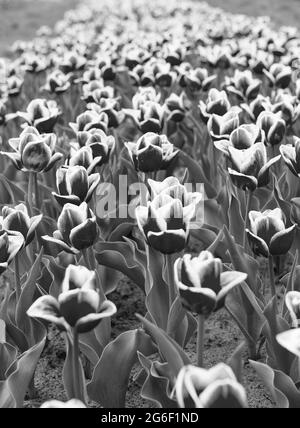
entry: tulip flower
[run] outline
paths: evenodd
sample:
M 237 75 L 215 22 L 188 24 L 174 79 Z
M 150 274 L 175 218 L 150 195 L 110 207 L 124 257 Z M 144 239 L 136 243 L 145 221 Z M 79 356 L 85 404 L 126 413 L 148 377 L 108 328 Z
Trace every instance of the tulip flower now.
M 253 191 L 258 187 L 266 186 L 269 182 L 270 178 L 270 167 L 280 159 L 280 155 L 273 158 L 267 161 L 267 153 L 265 145 L 262 143 L 257 143 L 244 150 L 240 150 L 230 146 L 227 147 L 228 152 L 228 156 L 232 164 L 232 167 L 228 169 L 229 174 L 232 181 L 236 186 L 245 190 Z
M 246 391 L 238 382 L 231 368 L 223 363 L 221 363 L 207 370 L 189 365 L 182 368 L 177 377 L 175 385 L 175 392 L 177 401 L 180 408 L 248 408 Z
M 100 99 L 96 99 L 97 103 L 94 102 L 90 104 L 88 104 L 88 108 L 96 112 L 100 117 L 102 114 L 106 114 L 108 118 L 108 128 L 117 128 L 122 122 L 125 116 L 124 112 L 120 111 L 120 106 L 118 100 L 110 98 L 102 98 Z
M 6 82 L 7 86 L 7 93 L 10 98 L 16 97 L 21 93 L 23 85 L 24 85 L 24 79 L 22 79 L 16 76 L 12 76 L 8 78 Z
M 241 103 L 241 108 L 249 115 L 250 119 L 254 122 L 256 122 L 260 114 L 263 112 L 272 110 L 272 105 L 269 99 L 259 94 L 250 104 L 246 103 Z
M 84 402 L 86 394 L 85 391 L 85 381 L 82 375 L 82 369 L 80 366 L 79 343 L 79 334 L 88 333 L 98 326 L 103 319 L 113 316 L 116 312 L 116 307 L 111 301 L 101 298 L 98 288 L 96 273 L 82 266 L 69 265 L 65 272 L 61 288 L 61 292 L 56 299 L 49 295 L 45 295 L 37 299 L 31 306 L 27 312 L 28 316 L 34 318 L 56 325 L 60 331 L 67 333 L 67 337 L 71 336 L 71 342 L 68 338 L 72 354 L 72 376 L 70 381 L 73 383 L 72 393 L 74 398 Z
M 187 88 L 192 92 L 196 92 L 201 90 L 202 89 L 204 91 L 208 91 L 213 82 L 216 78 L 216 75 L 209 76 L 207 69 L 197 68 L 189 71 L 184 74 L 180 80 L 180 84 L 183 88 Z
M 96 241 L 98 233 L 98 228 L 95 215 L 93 213 L 88 207 L 87 203 L 83 202 L 80 206 L 68 203 L 63 206 L 63 209 L 58 219 L 57 224 L 58 229 L 53 233 L 53 237 L 47 236 L 41 237 L 46 241 L 55 244 L 60 250 L 68 253 L 75 254 L 92 246 Z
M 66 402 L 66 403 L 56 400 L 50 400 L 42 404 L 40 408 L 47 409 L 60 409 L 79 408 L 86 408 L 86 407 L 81 401 L 76 399 L 73 399 Z
M 132 81 L 133 86 L 142 87 L 146 87 L 150 85 L 155 85 L 155 78 L 152 72 L 152 71 L 147 70 L 145 66 L 138 64 L 132 69 L 134 70 L 129 70 L 129 74 L 130 78 Z
M 159 103 L 151 101 L 147 101 L 140 105 L 139 110 L 135 110 L 127 109 L 124 110 L 125 116 L 130 117 L 138 128 L 144 133 L 152 132 L 153 133 L 161 133 L 164 123 L 164 109 Z
M 67 52 L 60 65 L 60 69 L 61 69 L 63 73 L 67 74 L 79 71 L 83 69 L 87 61 L 85 57 L 82 56 L 76 52 Z
M 83 202 L 89 202 L 100 181 L 100 174 L 97 173 L 89 175 L 86 169 L 82 166 L 62 166 L 56 173 L 56 182 L 59 193 L 51 192 L 59 204 L 63 207 L 67 202 L 75 205 L 79 205 Z
M 287 126 L 292 126 L 298 119 L 300 115 L 300 105 L 296 102 L 294 97 L 288 94 L 282 93 L 278 94 L 275 100 L 275 104 L 273 106 L 272 111 L 279 114 L 280 116 L 285 122 Z
M 292 327 L 294 328 L 298 328 L 300 324 L 300 292 L 296 291 L 291 291 L 286 294 L 285 303 L 290 315 L 292 322 Z
M 231 133 L 228 140 L 221 140 L 214 143 L 216 148 L 222 151 L 229 156 L 229 152 L 228 148 L 232 147 L 239 150 L 244 150 L 248 149 L 254 145 L 254 144 L 259 142 L 263 143 L 265 138 L 264 133 L 259 127 L 253 124 L 248 124 L 240 126 Z
M 46 84 L 42 89 L 50 93 L 59 94 L 61 94 L 67 91 L 71 86 L 70 79 L 70 75 L 66 75 L 59 70 L 56 70 L 50 74 L 47 78 L 47 80 Z
M 2 217 L 0 217 L 0 222 L 3 230 L 10 231 L 14 231 L 18 232 L 22 234 L 24 238 L 24 245 L 26 246 L 30 244 L 34 238 L 34 235 L 37 228 L 42 219 L 42 214 L 37 216 L 29 217 L 27 207 L 23 204 L 19 204 L 13 208 L 6 206 L 2 208 Z
M 33 172 L 35 173 L 48 171 L 64 156 L 60 153 L 55 153 L 56 138 L 55 134 L 39 134 L 39 131 L 35 128 L 31 127 L 27 127 L 21 134 L 19 138 L 9 139 L 9 145 L 14 149 L 15 153 L 5 152 L 0 152 L 7 156 L 13 163 L 16 168 L 25 172 Z
M 113 151 L 115 147 L 115 138 L 112 136 L 107 136 L 102 130 L 98 129 L 93 129 L 88 132 L 81 132 L 77 134 L 77 143 L 71 143 L 72 148 L 74 148 L 74 153 L 83 147 L 91 147 L 93 159 L 102 158 L 98 166 L 108 163 L 110 156 Z
M 140 171 L 145 173 L 167 169 L 171 162 L 175 159 L 179 152 L 174 147 L 168 140 L 166 136 L 148 132 L 135 143 L 126 143 L 125 145 L 137 171 Z
M 195 214 L 197 202 L 201 197 L 201 195 L 190 203 L 184 205 L 182 200 L 173 197 L 165 192 L 161 192 L 150 202 L 145 206 L 139 206 L 136 210 L 136 215 L 138 226 L 144 237 L 148 245 L 152 247 L 156 250 L 164 254 L 174 254 L 183 250 L 186 246 L 189 235 L 189 229 L 190 223 Z
M 184 104 L 183 96 L 178 96 L 174 93 L 170 95 L 170 97 L 166 99 L 165 103 L 167 115 L 167 121 L 173 121 L 177 123 L 183 121 L 185 117 L 186 111 Z
M 272 146 L 274 146 L 281 143 L 284 137 L 286 130 L 286 125 L 285 120 L 281 119 L 280 115 L 267 111 L 260 114 L 257 120 L 257 125 L 265 132 L 266 138 L 266 143 Z
M 250 223 L 250 230 L 247 228 L 247 233 L 249 242 L 254 254 L 269 257 L 269 255 L 282 255 L 287 253 L 291 248 L 294 238 L 296 225 L 286 228 L 284 216 L 280 208 L 277 208 L 273 210 L 267 210 L 263 212 L 254 211 L 250 211 L 249 215 Z
M 73 147 L 71 149 L 70 157 L 67 162 L 68 166 L 72 167 L 77 166 L 83 166 L 87 171 L 88 175 L 92 174 L 96 167 L 98 167 L 102 165 L 103 164 L 101 156 L 98 156 L 94 157 L 93 151 L 91 146 L 85 146 L 77 150 Z
M 133 109 L 135 110 L 139 110 L 143 104 L 144 104 L 149 101 L 156 103 L 159 103 L 161 96 L 161 94 L 157 94 L 156 90 L 152 87 L 148 87 L 144 88 L 139 88 L 139 91 L 133 96 L 132 101 Z
M 225 91 L 219 91 L 214 88 L 210 89 L 206 103 L 200 100 L 199 106 L 201 118 L 206 125 L 210 117 L 214 114 L 218 116 L 223 116 L 230 110 L 231 106 Z
M 293 146 L 292 144 L 282 145 L 280 147 L 280 151 L 283 159 L 285 163 L 289 169 L 295 176 L 300 177 L 300 139 L 296 137 L 293 137 Z
M 231 133 L 237 128 L 238 128 L 240 123 L 239 116 L 240 109 L 238 107 L 234 107 L 222 116 L 216 114 L 212 114 L 207 124 L 208 131 L 209 131 L 213 141 L 228 139 Z
M 24 238 L 22 234 L 16 231 L 6 230 L 1 230 L 0 233 L 0 275 L 7 269 L 9 264 L 12 262 L 24 245 Z
M 75 134 L 84 131 L 90 131 L 93 129 L 99 129 L 106 133 L 107 133 L 109 120 L 107 114 L 105 113 L 98 114 L 97 111 L 89 110 L 84 113 L 80 114 L 76 119 L 76 123 L 71 123 L 69 124 Z
M 206 316 L 223 307 L 226 296 L 231 289 L 246 280 L 247 275 L 241 272 L 231 271 L 222 272 L 222 261 L 214 257 L 209 251 L 202 251 L 198 257 L 193 257 L 187 254 L 177 260 L 174 267 L 175 271 L 175 280 L 183 304 L 187 309 L 200 315 Z
M 41 133 L 52 133 L 54 128 L 61 114 L 61 112 L 57 105 L 56 101 L 49 101 L 42 99 L 35 99 L 29 103 L 28 107 L 26 112 L 18 112 L 18 116 L 23 119 L 29 126 L 34 127 Z
M 273 63 L 275 64 L 272 64 L 269 70 L 264 70 L 264 73 L 269 81 L 270 85 L 272 87 L 276 86 L 277 88 L 284 89 L 288 88 L 292 80 L 292 71 L 291 67 L 278 63 Z
M 234 77 L 225 82 L 226 86 L 226 89 L 228 92 L 237 96 L 239 100 L 244 101 L 250 101 L 255 99 L 259 93 L 262 82 L 260 80 L 253 78 L 251 71 L 248 70 L 243 72 L 236 70 Z

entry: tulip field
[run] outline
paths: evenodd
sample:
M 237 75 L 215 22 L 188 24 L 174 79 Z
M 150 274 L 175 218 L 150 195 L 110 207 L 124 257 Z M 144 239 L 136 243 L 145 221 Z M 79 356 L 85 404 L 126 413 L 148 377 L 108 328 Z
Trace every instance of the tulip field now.
M 0 408 L 140 408 L 183 409 L 223 408 L 300 408 L 300 39 L 298 29 L 288 26 L 278 27 L 270 18 L 231 14 L 198 1 L 85 0 L 67 13 L 53 28 L 42 26 L 31 41 L 20 40 L 11 44 L 9 55 L 0 61 Z

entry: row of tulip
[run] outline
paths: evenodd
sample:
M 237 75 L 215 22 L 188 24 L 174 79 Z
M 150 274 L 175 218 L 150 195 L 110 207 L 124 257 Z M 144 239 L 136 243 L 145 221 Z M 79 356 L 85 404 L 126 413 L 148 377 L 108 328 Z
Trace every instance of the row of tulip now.
M 13 58 L 5 61 L 3 81 L 0 86 L 1 168 L 0 181 L 1 191 L 0 272 L 6 285 L 0 308 L 0 407 L 22 407 L 26 395 L 36 396 L 34 384 L 35 372 L 45 346 L 49 324 L 53 324 L 65 338 L 66 354 L 62 379 L 68 402 L 49 401 L 41 407 L 85 407 L 95 403 L 103 407 L 123 407 L 133 366 L 138 366 L 137 382 L 142 397 L 159 407 L 246 408 L 248 402 L 242 379 L 242 361 L 247 347 L 251 366 L 255 369 L 279 407 L 300 407 L 299 376 L 299 305 L 300 299 L 298 253 L 300 241 L 300 128 L 300 83 L 297 59 L 300 53 L 300 38 L 293 28 L 274 30 L 267 18 L 254 19 L 239 15 L 230 15 L 201 3 L 172 0 L 167 3 L 114 0 L 110 2 L 91 2 L 67 14 L 54 30 L 42 27 L 33 42 L 17 42 L 13 47 Z M 246 340 L 229 356 L 210 369 L 204 359 L 206 320 L 225 308 L 238 326 Z M 114 339 L 111 318 L 118 315 L 111 293 L 117 289 L 120 273 L 127 276 L 143 292 L 146 314 L 137 314 L 137 329 L 123 332 Z M 125 175 L 129 186 L 137 183 L 138 190 L 124 195 L 120 178 Z M 185 350 L 195 335 L 198 339 L 193 356 L 189 356 Z M 189 243 L 191 238 L 197 243 L 198 255 L 193 254 Z M 130 205 L 134 207 L 134 218 L 124 214 Z M 121 198 L 112 200 L 112 187 Z M 285 297 L 279 293 L 279 281 Z

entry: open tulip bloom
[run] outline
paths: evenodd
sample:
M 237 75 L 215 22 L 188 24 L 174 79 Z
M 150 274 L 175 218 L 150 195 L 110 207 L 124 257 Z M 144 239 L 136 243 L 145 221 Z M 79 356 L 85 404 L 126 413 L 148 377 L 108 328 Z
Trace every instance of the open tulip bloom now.
M 28 125 L 36 128 L 39 132 L 44 133 L 52 133 L 54 128 L 61 114 L 61 112 L 57 105 L 55 101 L 49 101 L 42 99 L 37 99 L 32 101 L 31 101 L 27 108 L 27 112 L 18 112 L 19 117 L 25 120 Z
M 265 138 L 264 133 L 259 127 L 253 124 L 245 124 L 240 126 L 232 132 L 228 140 L 215 141 L 214 145 L 218 149 L 222 151 L 227 155 L 229 155 L 228 147 L 232 147 L 239 150 L 245 150 L 251 148 L 254 144 L 259 142 L 263 143 Z
M 244 388 L 237 380 L 231 368 L 223 363 L 221 363 L 208 370 L 190 365 L 182 368 L 177 377 L 175 387 L 175 392 L 177 401 L 180 408 L 248 408 L 246 392 Z
M 201 118 L 206 125 L 212 114 L 216 114 L 218 116 L 222 116 L 226 114 L 230 110 L 231 106 L 225 91 L 219 91 L 213 87 L 208 93 L 208 97 L 205 104 L 201 99 L 199 105 L 200 112 Z
M 228 112 L 221 116 L 213 113 L 208 121 L 207 126 L 213 141 L 228 139 L 231 133 L 239 126 L 240 122 L 239 115 L 240 111 L 240 107 L 232 107 Z
M 254 211 L 250 211 L 249 215 L 250 223 L 250 229 L 246 230 L 249 242 L 254 254 L 266 257 L 286 254 L 291 248 L 294 239 L 296 224 L 288 228 L 286 227 L 284 217 L 281 208 L 277 208 L 273 210 L 267 210 L 263 212 Z

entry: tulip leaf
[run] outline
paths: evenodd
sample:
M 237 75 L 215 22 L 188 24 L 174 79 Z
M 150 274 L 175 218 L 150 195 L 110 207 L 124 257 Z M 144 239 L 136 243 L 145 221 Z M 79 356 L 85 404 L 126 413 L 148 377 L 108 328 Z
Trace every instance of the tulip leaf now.
M 154 342 L 158 347 L 163 360 L 169 364 L 169 367 L 174 380 L 183 366 L 190 364 L 190 360 L 180 346 L 160 328 L 141 316 L 137 315 L 138 319 L 142 322 L 144 327 L 146 331 L 151 337 Z
M 10 368 L 8 378 L 4 381 L 0 381 L 0 408 L 21 408 L 23 405 L 24 398 L 30 383 L 32 379 L 45 344 L 46 336 L 45 334 L 42 340 L 22 354 L 13 364 Z
M 148 356 L 154 352 L 154 348 L 149 337 L 141 329 L 128 331 L 121 334 L 113 341 L 106 346 L 99 361 L 94 370 L 93 376 L 87 387 L 89 398 L 107 408 L 114 408 L 125 407 L 125 398 L 131 371 L 134 365 L 137 361 L 137 350 Z
M 141 353 L 138 351 L 138 357 L 140 362 L 146 373 L 146 378 L 142 387 L 141 392 L 141 397 L 154 403 L 156 407 L 165 408 L 177 408 L 177 404 L 176 401 L 171 399 L 168 391 L 170 387 L 170 380 L 168 376 L 168 364 L 166 363 L 162 364 L 157 362 L 152 361 Z
M 265 364 L 258 362 L 250 360 L 250 363 L 264 384 L 270 392 L 278 408 L 300 408 L 300 393 L 291 378 L 283 372 L 273 369 L 269 366 Z

